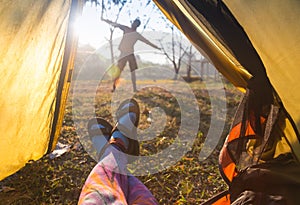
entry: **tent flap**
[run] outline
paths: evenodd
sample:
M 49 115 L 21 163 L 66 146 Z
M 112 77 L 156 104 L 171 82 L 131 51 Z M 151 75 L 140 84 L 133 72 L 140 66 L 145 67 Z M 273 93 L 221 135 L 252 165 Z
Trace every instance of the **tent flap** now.
M 0 94 L 1 101 L 0 112 L 1 117 L 0 121 L 0 130 L 2 134 L 0 142 L 0 180 L 22 168 L 29 160 L 36 160 L 43 156 L 47 151 L 49 146 L 54 147 L 55 140 L 50 140 L 57 138 L 60 128 L 62 122 L 61 117 L 55 117 L 57 112 L 63 114 L 62 110 L 68 90 L 65 74 L 70 66 L 69 58 L 70 54 L 66 52 L 65 47 L 76 42 L 67 38 L 67 33 L 72 2 L 71 0 L 66 1 L 54 0 L 50 1 L 22 0 L 3 2 L 0 6 L 0 27 L 1 35 L 0 42 L 1 46 L 0 55 L 0 78 L 1 76 L 0 86 L 2 91 Z M 54 136 L 50 137 L 52 128 L 56 130 Z M 61 71 L 64 64 L 67 64 L 64 72 Z
M 285 126 L 281 126 L 282 132 L 282 137 L 286 138 L 294 153 L 297 159 L 300 160 L 299 145 L 300 113 L 300 107 L 297 105 L 300 100 L 299 84 L 300 74 L 299 70 L 300 64 L 300 27 L 298 21 L 300 14 L 300 1 L 289 0 L 283 1 L 233 1 L 227 0 L 221 1 L 217 0 L 207 1 L 201 0 L 197 1 L 187 0 L 172 1 L 154 0 L 154 1 L 170 21 L 176 25 L 203 54 L 207 56 L 219 71 L 232 83 L 239 88 L 251 88 L 255 93 L 255 97 L 254 102 L 261 106 L 272 103 L 273 96 L 279 96 L 273 99 L 285 110 Z
M 291 0 L 281 1 L 236 1 L 224 0 L 225 3 L 244 29 L 262 61 L 272 85 L 278 94 L 284 106 L 296 125 L 298 130 L 300 130 L 300 108 L 299 104 L 300 98 L 300 84 L 298 79 L 300 79 L 300 74 L 299 70 L 300 66 L 300 28 L 299 24 L 300 8 L 300 1 Z

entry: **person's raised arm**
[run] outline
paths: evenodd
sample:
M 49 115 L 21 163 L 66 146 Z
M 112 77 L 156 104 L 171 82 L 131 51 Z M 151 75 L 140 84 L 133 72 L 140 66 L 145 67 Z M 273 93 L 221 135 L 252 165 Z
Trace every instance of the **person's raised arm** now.
M 144 37 L 141 35 L 140 34 L 139 40 L 149 45 L 154 48 L 159 49 L 161 48 L 152 43 Z
M 111 26 L 121 28 L 119 29 L 124 30 L 128 27 L 126 26 L 121 24 L 115 23 L 117 22 L 113 22 L 111 21 L 106 19 L 102 19 L 103 21 L 111 25 Z

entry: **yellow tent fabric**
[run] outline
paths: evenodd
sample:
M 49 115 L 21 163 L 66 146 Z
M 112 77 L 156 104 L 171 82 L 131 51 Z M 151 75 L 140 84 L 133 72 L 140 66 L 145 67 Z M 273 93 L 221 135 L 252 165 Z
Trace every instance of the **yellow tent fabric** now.
M 273 86 L 280 97 L 286 109 L 291 116 L 297 127 L 300 131 L 300 108 L 299 104 L 300 100 L 300 81 L 299 83 L 300 75 L 300 26 L 299 22 L 300 10 L 300 1 L 294 0 L 290 0 L 282 1 L 278 0 L 270 1 L 235 1 L 225 0 L 227 6 L 238 20 L 247 34 L 263 62 L 265 66 L 268 76 Z M 300 147 L 297 145 L 296 151 L 300 151 Z M 286 126 L 291 126 L 288 121 Z M 289 133 L 288 138 L 293 133 Z M 295 137 L 291 138 L 292 142 L 295 138 Z
M 285 120 L 285 127 L 282 127 L 284 136 L 286 137 L 296 157 L 300 161 L 300 146 L 299 141 L 300 119 L 300 115 L 298 103 L 300 99 L 300 92 L 298 92 L 300 85 L 298 81 L 300 74 L 300 25 L 298 20 L 300 12 L 300 1 L 290 0 L 282 1 L 278 0 L 270 1 L 233 1 L 229 0 L 219 1 L 215 0 L 207 1 L 173 0 L 175 1 L 153 0 L 162 11 L 191 41 L 201 51 L 203 51 L 219 71 L 230 81 L 236 86 L 242 90 L 248 86 L 248 80 L 252 77 L 263 77 L 266 82 L 268 77 L 288 113 Z M 241 37 L 243 41 L 237 38 L 228 36 L 236 33 L 228 30 L 236 28 L 241 33 L 245 32 L 245 36 L 237 34 L 236 37 Z M 225 15 L 227 10 L 233 15 L 233 19 Z M 234 25 L 233 27 L 226 27 L 222 22 L 228 23 L 229 26 Z M 227 22 L 224 21 L 225 17 L 229 19 Z M 244 45 L 238 45 L 241 41 Z M 216 13 L 208 13 L 211 11 Z
M 222 43 L 217 40 L 212 33 L 210 33 L 203 23 L 197 18 L 189 6 L 183 1 L 167 1 L 153 0 L 156 4 L 162 11 L 170 21 L 180 29 L 194 45 L 198 50 L 202 51 L 202 54 L 212 61 L 216 68 L 228 79 L 236 86 L 242 90 L 247 86 L 247 81 L 251 76 L 240 64 L 222 44 Z
M 0 180 L 22 168 L 29 160 L 37 160 L 45 154 L 53 149 L 57 140 L 62 122 L 63 112 L 69 85 L 69 71 L 72 66 L 74 50 L 76 47 L 76 39 L 71 31 L 70 18 L 74 18 L 74 14 L 80 11 L 80 6 L 79 1 L 43 0 L 38 1 L 34 0 L 17 0 L 15 1 L 2 1 L 0 5 L 0 30 L 1 34 L 0 43 L 1 47 L 0 54 L 0 85 L 1 89 L 0 98 L 0 130 L 1 134 L 0 141 Z

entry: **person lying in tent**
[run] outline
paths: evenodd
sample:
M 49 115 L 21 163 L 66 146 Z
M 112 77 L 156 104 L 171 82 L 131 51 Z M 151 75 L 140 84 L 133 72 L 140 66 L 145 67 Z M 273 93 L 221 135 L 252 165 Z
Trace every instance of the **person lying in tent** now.
M 131 73 L 131 78 L 134 92 L 136 92 L 137 91 L 136 86 L 136 78 L 135 73 L 134 71 L 138 68 L 136 60 L 134 53 L 134 46 L 138 40 L 143 42 L 153 47 L 153 48 L 160 49 L 159 47 L 152 43 L 141 35 L 141 34 L 136 31 L 138 27 L 139 27 L 141 23 L 139 19 L 135 19 L 131 25 L 131 27 L 130 27 L 116 23 L 113 22 L 108 20 L 102 19 L 105 22 L 115 27 L 117 27 L 123 31 L 123 36 L 119 45 L 118 49 L 120 50 L 120 54 L 117 65 L 121 72 L 124 68 L 128 61 Z M 115 91 L 116 87 L 116 83 L 117 83 L 120 76 L 120 73 L 119 75 L 114 77 L 113 90 L 111 91 Z
M 125 100 L 119 107 L 116 112 L 117 122 L 114 127 L 102 118 L 93 118 L 88 121 L 88 131 L 94 146 L 96 148 L 99 161 L 97 165 L 93 169 L 87 179 L 80 195 L 78 205 L 104 204 L 114 204 L 127 205 L 125 204 L 153 205 L 158 203 L 151 193 L 143 183 L 129 173 L 126 168 L 128 160 L 128 155 L 139 156 L 139 144 L 136 139 L 136 135 L 140 112 L 138 104 L 133 98 L 129 100 Z

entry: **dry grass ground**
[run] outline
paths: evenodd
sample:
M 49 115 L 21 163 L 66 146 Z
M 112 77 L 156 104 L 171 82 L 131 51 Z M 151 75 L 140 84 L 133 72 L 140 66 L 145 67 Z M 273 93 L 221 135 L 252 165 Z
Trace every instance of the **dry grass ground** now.
M 110 122 L 114 123 L 112 103 L 118 104 L 121 97 L 117 93 L 113 95 L 110 91 L 111 84 L 103 82 L 98 87 L 96 82 L 77 82 L 77 90 L 72 89 L 67 104 L 63 127 L 59 141 L 64 144 L 70 145 L 70 150 L 61 156 L 50 160 L 48 155 L 37 161 L 30 162 L 18 172 L 0 182 L 0 204 L 76 204 L 82 187 L 88 174 L 96 163 L 87 152 L 88 142 L 85 130 L 85 122 L 91 115 L 89 108 L 92 102 L 95 114 L 105 118 Z M 158 172 L 138 177 L 151 191 L 161 204 L 198 204 L 215 194 L 227 188 L 219 174 L 217 161 L 218 151 L 229 128 L 232 118 L 240 97 L 239 92 L 230 85 L 226 85 L 226 92 L 227 116 L 217 116 L 216 120 L 225 121 L 225 127 L 218 146 L 206 160 L 199 160 L 199 155 L 211 124 L 211 98 L 204 82 L 195 81 L 189 84 L 197 100 L 197 104 L 200 111 L 200 124 L 191 149 L 179 160 L 175 160 L 170 167 Z M 144 136 L 149 137 L 141 145 L 141 155 L 150 156 L 167 148 L 172 144 L 178 135 L 181 113 L 180 107 L 174 93 L 183 92 L 174 80 L 158 80 L 156 81 L 139 81 L 139 86 L 145 84 L 149 85 L 134 94 L 141 107 L 141 119 L 139 127 Z M 158 106 L 165 111 L 165 126 L 150 140 L 151 134 L 146 131 L 151 125 L 148 111 Z M 210 91 L 218 93 L 221 85 L 210 86 Z M 160 83 L 168 87 L 169 91 L 161 88 Z M 123 85 L 122 89 L 127 90 L 132 88 Z M 187 103 L 192 99 L 186 99 Z M 95 95 L 95 85 L 97 88 Z M 155 119 L 153 116 L 152 123 Z

